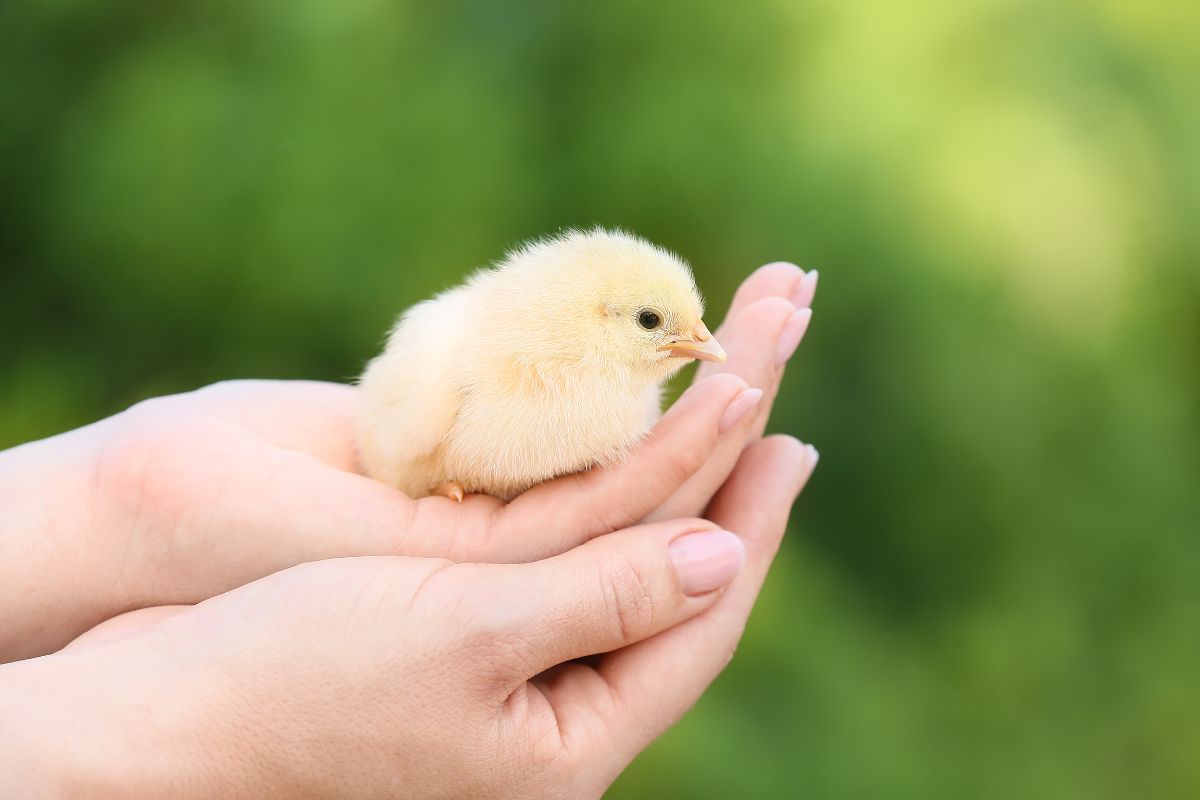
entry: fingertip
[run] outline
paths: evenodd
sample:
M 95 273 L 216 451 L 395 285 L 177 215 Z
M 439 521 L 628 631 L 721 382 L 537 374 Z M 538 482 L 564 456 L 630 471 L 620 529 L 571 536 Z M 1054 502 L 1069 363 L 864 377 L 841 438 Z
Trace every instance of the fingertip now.
M 746 492 L 757 498 L 753 503 L 770 505 L 770 497 L 789 504 L 801 492 L 808 480 L 816 463 L 815 448 L 787 434 L 774 434 L 753 444 L 745 451 L 730 483 L 736 493 Z
M 715 602 L 719 589 L 729 584 L 748 562 L 746 545 L 739 537 L 704 519 L 681 518 L 632 527 L 598 538 L 557 557 L 516 567 L 507 573 L 511 586 L 529 600 L 517 616 L 523 629 L 522 641 L 535 645 L 532 670 L 528 659 L 521 662 L 522 679 L 567 660 L 624 648 L 693 617 Z
M 784 367 L 794 354 L 805 335 L 810 325 L 813 313 L 811 308 L 805 307 L 792 312 L 778 338 L 776 346 L 775 361 L 775 367 Z
M 718 433 L 723 434 L 735 427 L 738 423 L 747 418 L 750 411 L 757 407 L 764 395 L 763 390 L 758 388 L 747 388 L 738 393 L 729 403 L 718 422 Z
M 819 278 L 819 271 L 814 269 L 806 273 L 796 285 L 790 297 L 793 304 L 797 309 L 803 309 L 811 307 L 816 291 Z
M 799 460 L 804 457 L 808 445 L 792 435 L 779 433 L 764 437 L 760 446 L 779 450 L 783 454 Z
M 812 444 L 806 445 L 807 458 L 805 464 L 802 483 L 800 489 L 805 485 L 815 470 L 820 458 L 819 452 Z
M 746 564 L 746 551 L 744 543 L 736 534 L 720 529 L 712 529 L 683 535 L 672 541 L 667 549 L 680 588 L 685 596 L 696 597 L 728 586 Z
M 791 296 L 805 276 L 805 272 L 793 263 L 781 261 L 766 264 L 758 268 L 742 282 L 735 295 L 726 319 L 731 319 L 744 308 L 754 302 L 766 297 L 778 297 L 785 300 Z
M 768 280 L 781 284 L 800 280 L 806 275 L 805 271 L 794 263 L 786 261 L 774 261 L 761 266 L 751 274 L 747 281 Z
M 792 435 L 781 433 L 765 436 L 760 446 L 768 447 L 779 450 L 781 454 L 798 461 L 811 460 L 815 462 L 819 457 L 819 452 L 813 444 L 804 442 Z
M 775 296 L 759 298 L 740 310 L 732 319 L 723 342 L 729 354 L 729 360 L 724 367 L 730 371 L 760 362 L 769 366 L 774 359 L 775 346 L 785 328 L 797 310 L 787 298 Z
M 746 381 L 738 375 L 728 372 L 721 372 L 702 378 L 693 383 L 684 393 L 681 397 L 681 401 L 686 398 L 691 402 L 700 402 L 711 401 L 715 404 L 720 402 L 727 403 L 749 387 Z
M 774 449 L 773 453 L 768 454 L 768 458 L 778 459 L 782 463 L 790 464 L 793 474 L 793 497 L 798 496 L 808 481 L 816 467 L 820 456 L 818 450 L 811 444 L 802 442 L 793 436 L 782 434 L 776 434 L 764 439 L 762 445 Z
M 740 312 L 738 316 L 754 319 L 764 318 L 769 320 L 790 318 L 797 310 L 790 300 L 785 297 L 773 295 L 757 299 Z

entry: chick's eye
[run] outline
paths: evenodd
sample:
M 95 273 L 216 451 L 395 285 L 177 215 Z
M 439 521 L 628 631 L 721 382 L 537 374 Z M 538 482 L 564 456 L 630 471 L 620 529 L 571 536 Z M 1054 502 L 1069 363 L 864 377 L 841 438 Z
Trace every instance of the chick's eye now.
M 651 310 L 642 310 L 638 316 L 638 322 L 645 330 L 652 330 L 657 328 L 661 323 L 661 319 L 658 313 Z

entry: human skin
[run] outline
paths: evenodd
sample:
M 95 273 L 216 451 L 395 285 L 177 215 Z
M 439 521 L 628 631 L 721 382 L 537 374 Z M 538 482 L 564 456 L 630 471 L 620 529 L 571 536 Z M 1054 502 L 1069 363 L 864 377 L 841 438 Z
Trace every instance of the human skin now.
M 816 462 L 816 452 L 785 436 L 759 440 L 785 363 L 803 332 L 815 281 L 787 265 L 771 265 L 746 281 L 720 333 L 730 349 L 729 375 L 707 370 L 624 466 L 554 481 L 505 506 L 489 498 L 412 500 L 357 475 L 350 435 L 354 390 L 318 383 L 237 382 L 151 402 L 92 427 L 0 454 L 0 547 L 0 620 L 8 659 L 50 652 L 89 624 L 135 608 L 58 652 L 0 667 L 0 796 L 246 796 L 597 797 L 635 754 L 687 709 L 731 654 L 785 524 L 788 506 Z M 640 519 L 663 520 L 613 533 Z
M 730 658 L 784 530 L 791 504 L 816 463 L 815 450 L 778 435 L 751 444 L 709 506 L 707 517 L 645 524 L 597 538 L 558 556 L 523 564 L 464 564 L 441 559 L 392 556 L 329 559 L 288 569 L 133 630 L 85 641 L 56 654 L 0 667 L 0 795 L 28 797 L 237 797 L 598 798 L 636 754 L 687 710 Z
M 748 445 L 760 438 L 786 362 L 806 324 L 816 278 L 789 264 L 772 264 L 755 272 L 740 289 L 718 333 L 730 356 L 726 365 L 701 365 L 696 381 L 623 465 L 548 482 L 506 505 L 486 496 L 470 496 L 460 505 L 444 498 L 413 499 L 359 475 L 352 433 L 356 397 L 353 387 L 306 382 L 235 381 L 144 403 L 82 429 L 0 452 L 0 662 L 49 654 L 103 621 L 136 609 L 199 602 L 298 563 L 341 556 L 402 555 L 480 562 L 524 562 L 559 554 L 596 537 L 640 522 L 700 515 Z M 764 397 L 732 426 L 727 414 L 749 386 L 764 391 Z

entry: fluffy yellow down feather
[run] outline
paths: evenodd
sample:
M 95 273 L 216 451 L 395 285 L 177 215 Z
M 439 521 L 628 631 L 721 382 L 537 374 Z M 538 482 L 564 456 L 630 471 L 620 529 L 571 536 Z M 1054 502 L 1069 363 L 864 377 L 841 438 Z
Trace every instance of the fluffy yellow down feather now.
M 723 361 L 724 353 L 702 322 L 703 303 L 687 263 L 663 249 L 626 232 L 598 229 L 572 232 L 523 244 L 494 266 L 475 273 L 465 283 L 403 312 L 392 330 L 383 353 L 370 362 L 360 380 L 362 401 L 358 429 L 360 457 L 368 474 L 415 497 L 440 493 L 460 500 L 464 492 L 483 492 L 506 500 L 547 479 L 619 460 L 660 417 L 660 385 L 691 358 Z

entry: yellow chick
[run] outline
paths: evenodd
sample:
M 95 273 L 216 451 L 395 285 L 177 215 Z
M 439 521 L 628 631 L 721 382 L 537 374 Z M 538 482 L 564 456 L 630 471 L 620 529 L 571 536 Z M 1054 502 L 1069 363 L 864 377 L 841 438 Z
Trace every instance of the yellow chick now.
M 370 362 L 360 380 L 362 402 L 358 428 L 359 453 L 367 474 L 414 497 L 438 494 L 461 500 L 464 493 L 481 492 L 508 500 L 541 481 L 617 461 L 649 430 L 661 413 L 661 384 L 692 358 L 723 362 L 725 353 L 702 321 L 703 304 L 688 264 L 662 248 L 625 232 L 598 229 L 570 232 L 519 246 L 493 267 L 476 272 L 464 284 L 408 309 L 393 327 L 383 353 Z

